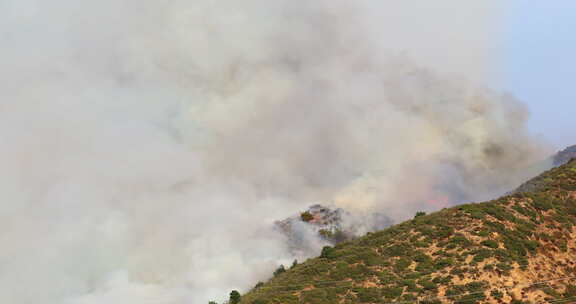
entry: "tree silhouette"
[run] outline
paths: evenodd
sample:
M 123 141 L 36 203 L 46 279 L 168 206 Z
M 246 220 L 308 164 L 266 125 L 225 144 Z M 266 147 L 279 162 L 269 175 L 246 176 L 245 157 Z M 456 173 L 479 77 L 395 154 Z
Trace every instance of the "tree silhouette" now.
M 240 302 L 241 296 L 239 292 L 235 290 L 233 290 L 230 294 L 229 304 L 238 304 Z

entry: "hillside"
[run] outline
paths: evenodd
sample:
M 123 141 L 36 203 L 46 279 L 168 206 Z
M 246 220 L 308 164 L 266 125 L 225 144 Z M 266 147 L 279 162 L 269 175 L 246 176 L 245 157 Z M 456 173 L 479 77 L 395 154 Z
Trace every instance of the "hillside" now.
M 551 170 L 532 180 L 515 193 L 490 202 L 463 205 L 416 218 L 355 240 L 324 248 L 321 256 L 294 266 L 285 272 L 278 272 L 268 283 L 260 284 L 241 298 L 241 304 L 303 303 L 318 304 L 349 303 L 428 303 L 570 303 L 570 299 L 576 299 L 576 159 L 565 165 Z
M 555 166 L 559 166 L 564 164 L 571 160 L 571 159 L 576 158 L 576 145 L 573 145 L 557 153 L 553 158 L 553 165 Z

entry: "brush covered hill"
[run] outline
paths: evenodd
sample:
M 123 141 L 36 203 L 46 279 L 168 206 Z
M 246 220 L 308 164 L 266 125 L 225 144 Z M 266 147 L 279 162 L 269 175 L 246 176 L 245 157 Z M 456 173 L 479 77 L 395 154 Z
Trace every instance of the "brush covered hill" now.
M 576 159 L 562 166 L 551 170 L 532 180 L 515 193 L 490 202 L 463 205 L 422 216 L 354 240 L 323 249 L 321 256 L 296 265 L 284 272 L 279 272 L 267 283 L 260 283 L 240 299 L 241 304 L 287 304 L 417 303 L 571 303 L 576 301 Z

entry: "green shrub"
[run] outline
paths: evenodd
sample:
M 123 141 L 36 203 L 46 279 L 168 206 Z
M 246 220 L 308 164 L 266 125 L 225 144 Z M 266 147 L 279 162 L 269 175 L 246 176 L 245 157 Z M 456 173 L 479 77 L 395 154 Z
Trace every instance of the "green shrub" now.
M 426 212 L 420 211 L 416 212 L 414 219 L 415 218 L 421 217 L 426 215 Z
M 451 275 L 460 275 L 466 273 L 467 269 L 468 268 L 458 267 L 454 267 L 450 272 Z
M 450 236 L 454 233 L 454 228 L 444 225 L 438 225 L 437 228 L 436 232 L 436 236 L 441 239 L 446 238 Z
M 437 270 L 440 270 L 450 266 L 454 265 L 455 263 L 454 259 L 450 258 L 443 258 L 441 259 L 437 259 L 434 264 L 434 268 Z
M 459 210 L 461 210 L 469 214 L 472 218 L 477 219 L 484 219 L 486 212 L 482 209 L 481 204 L 468 204 L 460 207 L 459 206 Z
M 504 240 L 504 244 L 505 248 L 511 252 L 513 254 L 519 256 L 524 256 L 527 254 L 526 250 L 522 241 L 514 238 L 506 237 Z
M 489 227 L 486 228 L 490 228 L 494 231 L 497 232 L 502 235 L 506 235 L 507 234 L 507 230 L 504 224 L 503 224 L 499 222 L 487 221 L 486 220 L 485 225 Z
M 320 257 L 323 258 L 327 259 L 331 259 L 335 257 L 335 253 L 336 253 L 334 248 L 329 246 L 326 246 L 322 249 Z
M 414 280 L 406 279 L 404 280 L 402 280 L 401 283 L 402 286 L 406 286 L 408 290 L 415 290 L 417 288 L 416 283 Z
M 445 295 L 448 297 L 453 297 L 465 293 L 465 287 L 462 285 L 455 285 L 451 286 L 446 290 Z
M 426 248 L 430 246 L 432 244 L 428 241 L 416 241 L 413 243 L 415 247 L 420 248 Z
M 380 295 L 380 289 L 376 288 L 360 288 L 355 290 L 356 292 L 357 299 L 362 303 L 375 303 L 379 301 Z
M 507 220 L 512 222 L 515 220 L 515 216 L 507 211 L 506 208 L 494 203 L 489 203 L 484 206 L 484 212 L 490 215 L 499 220 Z
M 492 255 L 492 251 L 485 249 L 480 249 L 473 252 L 474 256 L 473 261 L 477 263 L 479 263 L 486 259 L 491 257 Z
M 468 240 L 465 236 L 460 234 L 457 234 L 451 238 L 449 242 L 452 244 L 456 245 L 458 247 L 467 247 L 472 245 L 472 242 Z
M 524 240 L 524 245 L 527 250 L 532 253 L 535 253 L 540 244 L 536 241 L 528 240 Z M 566 248 L 567 249 L 563 251 L 565 251 L 568 249 Z
M 281 265 L 274 271 L 273 275 L 276 276 L 277 276 L 285 272 L 286 272 L 285 266 Z
M 550 200 L 549 202 L 549 197 L 546 196 L 546 194 L 533 194 L 533 206 L 537 209 L 544 211 L 547 211 L 554 208 L 554 206 Z
M 356 266 L 351 266 L 346 269 L 345 275 L 349 278 L 356 279 L 360 279 L 364 277 L 374 273 L 374 272 L 364 265 L 354 265 Z
M 382 296 L 386 298 L 387 299 L 395 299 L 399 297 L 403 292 L 403 288 L 399 287 L 395 287 L 393 288 L 382 288 L 381 291 Z
M 407 259 L 403 258 L 399 258 L 401 259 L 397 260 L 394 266 L 395 271 L 400 272 L 401 272 L 407 269 L 412 263 L 412 262 Z
M 413 256 L 413 260 L 416 262 L 431 262 L 432 260 L 428 255 L 421 252 L 418 252 L 417 254 Z
M 521 206 L 517 204 L 516 204 L 512 206 L 512 209 L 525 216 L 531 218 L 533 218 L 537 216 L 537 213 L 527 208 Z
M 368 249 L 363 252 L 357 255 L 360 261 L 361 260 L 365 265 L 370 266 L 380 266 L 386 264 L 388 261 L 379 255 L 374 251 L 370 249 Z
M 400 243 L 402 244 L 395 244 L 384 249 L 384 253 L 390 256 L 394 257 L 411 256 L 413 251 L 413 250 L 410 245 L 409 245 L 405 243 Z
M 291 269 L 296 268 L 294 267 L 298 266 L 298 261 L 299 260 L 295 259 L 292 264 Z
M 504 274 L 507 275 L 513 268 L 510 264 L 506 263 L 498 263 L 496 266 L 496 268 Z
M 440 277 L 435 277 L 432 281 L 433 283 L 438 284 L 445 285 L 450 284 L 453 278 L 451 275 L 447 275 L 449 276 L 442 276 L 444 277 L 438 276 Z
M 485 290 L 487 288 L 488 284 L 485 282 L 479 281 L 481 282 L 475 281 L 477 282 L 471 282 L 465 285 L 466 290 L 469 292 L 476 292 Z
M 487 237 L 491 234 L 490 233 L 489 231 L 485 229 L 481 229 L 481 230 L 477 232 L 477 235 L 481 237 Z
M 427 279 L 423 279 L 418 281 L 418 285 L 419 285 L 425 290 L 435 290 L 437 289 L 437 285 L 430 280 Z
M 485 240 L 481 242 L 482 245 L 487 247 L 495 249 L 499 247 L 498 242 L 497 242 L 493 240 Z
M 234 290 L 230 292 L 229 299 L 229 304 L 236 304 L 240 303 L 241 297 L 240 293 L 238 291 Z
M 393 283 L 397 281 L 397 278 L 392 274 L 386 271 L 384 271 L 377 274 L 378 277 L 381 285 L 387 285 Z
M 328 297 L 326 290 L 316 288 L 318 289 L 306 290 L 308 291 L 303 291 L 301 295 L 302 301 L 305 303 L 326 304 L 332 304 L 332 303 Z
M 418 263 L 415 269 L 416 271 L 425 273 L 429 273 L 433 271 L 434 269 L 434 264 L 429 260 L 427 261 Z

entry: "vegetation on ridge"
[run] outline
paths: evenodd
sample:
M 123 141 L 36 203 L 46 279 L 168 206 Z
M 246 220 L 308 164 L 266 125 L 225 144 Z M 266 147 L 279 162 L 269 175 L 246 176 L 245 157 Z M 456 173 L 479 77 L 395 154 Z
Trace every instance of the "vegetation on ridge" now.
M 576 160 L 563 166 L 550 170 L 522 186 L 516 193 L 490 202 L 466 204 L 427 215 L 420 213 L 413 219 L 355 240 L 324 248 L 320 257 L 308 260 L 276 275 L 268 283 L 260 284 L 242 297 L 240 304 L 270 304 L 395 303 L 468 303 L 535 303 L 576 296 L 575 280 L 566 278 L 576 276 Z

